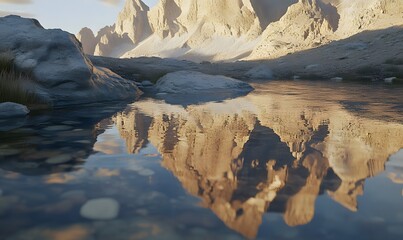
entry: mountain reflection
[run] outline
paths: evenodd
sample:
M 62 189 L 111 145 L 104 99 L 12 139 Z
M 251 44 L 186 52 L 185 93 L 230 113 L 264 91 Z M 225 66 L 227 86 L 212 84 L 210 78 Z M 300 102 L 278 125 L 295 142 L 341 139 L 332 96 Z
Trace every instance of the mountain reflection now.
M 268 212 L 278 212 L 283 214 L 284 220 L 290 227 L 307 224 L 314 218 L 315 202 L 319 195 L 325 194 L 349 210 L 354 211 L 358 210 L 357 197 L 363 194 L 365 180 L 384 171 L 389 156 L 403 148 L 403 127 L 400 116 L 387 111 L 394 104 L 381 106 L 369 100 L 360 111 L 349 107 L 341 101 L 347 99 L 354 105 L 354 96 L 363 99 L 351 89 L 339 89 L 337 95 L 330 89 L 314 86 L 308 90 L 288 89 L 288 94 L 284 94 L 284 84 L 271 84 L 269 88 L 240 98 L 218 103 L 207 103 L 203 105 L 183 107 L 170 105 L 152 100 L 135 103 L 125 112 L 117 114 L 113 119 L 126 143 L 128 152 L 137 153 L 150 141 L 162 155 L 162 165 L 174 174 L 189 193 L 200 198 L 203 206 L 209 208 L 230 228 L 249 238 L 256 236 L 264 214 Z M 388 116 L 386 121 L 378 120 L 383 116 Z M 282 95 L 275 93 L 281 90 Z M 316 99 L 327 99 L 320 102 Z

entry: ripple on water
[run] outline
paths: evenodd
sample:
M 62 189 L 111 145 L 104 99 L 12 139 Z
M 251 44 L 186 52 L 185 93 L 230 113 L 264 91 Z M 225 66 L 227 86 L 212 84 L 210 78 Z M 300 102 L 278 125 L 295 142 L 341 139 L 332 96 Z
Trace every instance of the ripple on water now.
M 44 128 L 43 130 L 48 131 L 62 131 L 71 130 L 73 127 L 65 125 L 55 125 L 53 126 L 49 126 Z
M 69 154 L 62 154 L 60 155 L 48 158 L 46 161 L 46 163 L 51 164 L 61 164 L 66 163 L 72 160 L 72 156 Z

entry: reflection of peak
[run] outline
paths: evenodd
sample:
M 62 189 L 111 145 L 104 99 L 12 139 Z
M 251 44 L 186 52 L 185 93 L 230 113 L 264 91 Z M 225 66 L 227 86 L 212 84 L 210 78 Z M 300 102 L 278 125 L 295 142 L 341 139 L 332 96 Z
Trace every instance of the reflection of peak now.
M 357 196 L 362 195 L 365 179 L 376 175 L 383 171 L 388 157 L 403 147 L 403 128 L 401 124 L 370 119 L 362 116 L 358 113 L 352 114 L 337 100 L 330 100 L 318 106 L 317 99 L 290 95 L 279 95 L 271 93 L 254 92 L 247 96 L 218 103 L 206 103 L 202 105 L 174 106 L 156 101 L 148 101 L 138 102 L 133 105 L 136 111 L 117 115 L 115 121 L 131 152 L 134 145 L 137 150 L 147 141 L 154 145 L 162 155 L 162 165 L 176 176 L 178 180 L 189 193 L 200 198 L 203 206 L 211 209 L 228 227 L 250 238 L 255 237 L 264 214 L 271 211 L 282 213 L 287 224 L 291 226 L 296 226 L 309 223 L 314 216 L 316 199 L 322 194 L 328 194 L 331 198 L 352 211 L 357 211 Z M 301 94 L 306 93 L 313 96 L 324 89 L 312 86 L 311 90 L 301 90 Z M 271 91 L 276 92 L 288 87 L 281 85 L 271 84 Z M 339 97 L 343 99 L 352 95 L 348 93 Z
M 147 117 L 141 113 L 138 112 L 133 109 L 128 112 L 123 112 L 118 114 L 114 118 L 114 122 L 119 130 L 121 136 L 125 139 L 126 143 L 127 151 L 130 153 L 137 153 L 148 144 L 148 130 L 152 119 Z

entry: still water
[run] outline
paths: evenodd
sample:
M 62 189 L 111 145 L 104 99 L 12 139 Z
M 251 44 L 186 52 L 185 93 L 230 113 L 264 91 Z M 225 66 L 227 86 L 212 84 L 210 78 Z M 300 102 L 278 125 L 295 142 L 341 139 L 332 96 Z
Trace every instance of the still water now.
M 403 239 L 403 88 L 380 85 L 364 85 L 340 83 L 298 82 L 271 82 L 263 84 L 254 83 L 255 91 L 246 96 L 218 102 L 207 102 L 191 105 L 171 105 L 159 100 L 144 98 L 131 104 L 91 105 L 31 114 L 27 119 L 0 120 L 0 239 L 110 240 L 129 239 L 380 239 Z

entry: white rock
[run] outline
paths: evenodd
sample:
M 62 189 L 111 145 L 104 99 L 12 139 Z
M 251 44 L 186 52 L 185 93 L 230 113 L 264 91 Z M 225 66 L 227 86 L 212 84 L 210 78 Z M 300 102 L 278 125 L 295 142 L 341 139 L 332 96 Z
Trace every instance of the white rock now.
M 177 72 L 169 73 L 163 77 L 157 82 L 156 87 L 157 91 L 161 93 L 180 94 L 201 94 L 206 92 L 210 92 L 212 93 L 218 90 L 230 91 L 237 92 L 246 92 L 254 89 L 248 84 L 244 82 L 231 78 L 223 76 L 216 76 L 204 74 L 199 72 L 189 71 L 179 71 Z
M 80 215 L 85 218 L 93 220 L 110 220 L 114 219 L 118 216 L 120 207 L 119 203 L 114 199 L 110 198 L 99 198 L 97 199 L 93 199 L 88 201 L 81 207 L 80 211 Z
M 390 78 L 386 78 L 383 80 L 387 83 L 392 83 L 398 78 L 394 77 L 388 77 Z
M 247 72 L 245 74 L 246 77 L 254 79 L 264 79 L 268 80 L 273 79 L 273 73 L 271 69 L 266 65 L 265 64 L 261 64 L 251 69 Z
M 4 118 L 17 117 L 26 116 L 30 112 L 28 108 L 26 106 L 19 104 L 11 102 L 3 102 L 5 103 L 0 103 L 0 118 Z
M 31 75 L 33 80 L 22 86 L 35 93 L 54 105 L 62 105 L 126 99 L 136 97 L 140 92 L 134 83 L 124 79 L 108 70 L 100 68 L 94 67 L 91 62 L 82 51 L 80 44 L 75 37 L 67 32 L 57 29 L 45 30 L 37 20 L 22 18 L 18 16 L 8 16 L 0 18 L 0 54 L 7 52 L 12 55 L 16 68 Z

